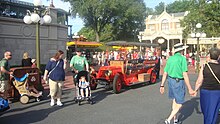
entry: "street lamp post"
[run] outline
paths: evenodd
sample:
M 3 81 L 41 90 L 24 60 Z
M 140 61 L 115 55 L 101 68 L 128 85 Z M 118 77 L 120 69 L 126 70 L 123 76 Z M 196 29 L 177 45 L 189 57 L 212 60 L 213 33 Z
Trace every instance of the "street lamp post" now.
M 138 37 L 141 44 L 142 40 L 143 34 L 141 32 L 139 36 L 138 34 Z M 140 53 L 142 48 L 140 45 Z
M 160 44 L 160 56 L 162 59 L 162 44 L 163 44 L 165 40 L 162 38 L 160 39 L 158 39 L 158 43 Z
M 27 14 L 23 19 L 24 23 L 28 24 L 35 23 L 36 23 L 36 56 L 37 68 L 41 69 L 40 68 L 40 24 L 46 23 L 50 23 L 52 20 L 48 12 L 48 10 L 47 8 L 43 15 L 42 12 L 45 8 L 42 7 L 42 1 L 40 0 L 34 0 L 34 12 L 31 13 L 30 10 L 27 10 Z
M 200 52 L 199 48 L 200 50 L 199 46 L 199 42 L 200 38 L 205 37 L 206 37 L 206 33 L 200 32 L 193 32 L 195 33 L 191 33 L 191 37 L 193 38 L 197 38 L 197 47 L 196 62 L 196 70 L 198 74 L 199 72 L 200 64 L 200 60 L 199 53 Z M 201 23 L 197 23 L 196 25 L 196 29 L 200 29 L 202 27 Z

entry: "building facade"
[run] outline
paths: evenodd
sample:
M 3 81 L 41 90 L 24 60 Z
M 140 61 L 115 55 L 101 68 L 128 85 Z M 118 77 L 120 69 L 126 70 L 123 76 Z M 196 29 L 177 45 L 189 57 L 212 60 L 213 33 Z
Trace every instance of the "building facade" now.
M 145 23 L 146 27 L 144 31 L 140 32 L 139 33 L 139 40 L 140 42 L 153 43 L 158 43 L 159 38 L 160 39 L 164 39 L 164 43 L 162 44 L 161 45 L 163 50 L 167 52 L 172 54 L 174 49 L 173 50 L 173 45 L 177 43 L 182 43 L 186 45 L 186 44 L 190 46 L 188 50 L 191 52 L 195 52 L 196 50 L 197 38 L 190 38 L 190 34 L 188 39 L 183 39 L 183 27 L 181 27 L 180 22 L 189 12 L 188 11 L 184 12 L 174 13 L 167 13 L 165 9 L 160 15 L 150 15 L 146 18 Z M 206 51 L 211 47 L 214 45 L 216 45 L 220 38 L 216 38 L 212 37 L 213 38 L 200 38 L 199 45 L 200 43 L 200 47 L 199 51 Z
M 142 42 L 153 43 L 158 43 L 159 38 L 160 39 L 164 39 L 164 43 L 162 45 L 162 50 L 166 50 L 168 52 L 172 51 L 172 46 L 177 43 L 183 43 L 182 30 L 183 30 L 181 26 L 180 28 L 180 20 L 184 18 L 188 13 L 189 12 L 172 13 L 170 14 L 165 11 L 167 10 L 165 10 L 159 15 L 150 15 L 146 18 L 145 22 L 146 26 L 145 30 L 143 32 L 139 32 L 139 36 L 141 35 L 143 37 L 139 37 L 139 40 Z
M 11 65 L 15 65 L 17 66 L 21 65 L 21 62 L 23 55 L 24 52 L 28 52 L 30 57 L 32 58 L 36 58 L 36 27 L 35 23 L 28 25 L 23 22 L 23 18 L 26 14 L 18 14 L 24 12 L 26 13 L 26 10 L 29 9 L 33 8 L 33 5 L 29 3 L 13 0 L 0 0 L 1 1 L 0 28 L 0 57 L 2 58 L 5 51 L 11 51 L 13 55 L 12 59 L 10 62 Z M 68 23 L 67 19 L 68 13 L 61 9 L 53 8 L 49 8 L 50 14 L 52 18 L 52 22 L 49 24 L 44 24 L 40 25 L 40 59 L 41 64 L 46 64 L 51 57 L 59 50 L 66 51 L 66 45 L 68 30 Z M 22 16 L 17 16 L 17 15 L 21 15 Z

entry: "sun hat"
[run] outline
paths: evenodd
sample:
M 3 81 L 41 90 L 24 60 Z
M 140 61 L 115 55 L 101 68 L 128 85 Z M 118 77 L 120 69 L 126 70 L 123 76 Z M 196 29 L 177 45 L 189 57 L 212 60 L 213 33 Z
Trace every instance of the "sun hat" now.
M 189 46 L 182 45 L 184 44 L 182 43 L 178 43 L 174 45 L 174 52 L 177 52 L 187 49 Z

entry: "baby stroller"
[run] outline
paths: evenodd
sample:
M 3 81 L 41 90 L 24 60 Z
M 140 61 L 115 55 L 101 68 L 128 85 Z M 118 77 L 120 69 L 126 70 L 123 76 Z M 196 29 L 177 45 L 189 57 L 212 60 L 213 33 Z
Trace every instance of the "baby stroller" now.
M 89 72 L 85 71 L 81 71 L 76 75 L 74 80 L 76 88 L 75 93 L 76 95 L 74 99 L 75 102 L 79 104 L 77 105 L 81 105 L 82 100 L 83 101 L 86 101 L 90 104 L 92 105 L 94 102 L 92 99 L 91 94 L 91 90 L 90 86 L 86 87 L 88 88 L 88 96 L 86 99 L 85 95 L 86 94 L 84 90 L 84 96 L 82 96 L 80 91 L 81 89 L 79 86 L 79 81 L 82 76 L 84 76 L 87 82 L 91 81 L 90 80 L 90 77 Z M 85 99 L 83 99 L 84 97 Z
M 29 102 L 29 97 L 33 96 L 34 97 L 36 98 L 36 101 L 40 101 L 40 96 L 42 96 L 42 92 L 38 92 L 34 87 L 30 86 L 29 87 L 28 80 L 28 74 L 26 74 L 20 78 L 18 78 L 14 76 L 13 75 L 14 79 L 13 84 L 18 91 L 21 96 L 20 97 L 20 102 L 23 104 L 25 104 Z M 39 93 L 36 93 L 37 92 Z

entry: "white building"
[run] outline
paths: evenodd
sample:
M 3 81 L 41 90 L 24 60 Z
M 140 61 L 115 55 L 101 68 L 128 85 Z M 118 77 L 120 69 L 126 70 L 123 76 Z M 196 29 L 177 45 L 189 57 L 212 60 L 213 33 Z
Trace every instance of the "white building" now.
M 180 20 L 181 20 L 189 13 L 188 11 L 184 12 L 174 13 L 167 13 L 165 9 L 160 15 L 150 15 L 146 18 L 145 23 L 146 27 L 144 31 L 140 32 L 139 33 L 139 39 L 141 42 L 152 43 L 158 43 L 159 38 L 160 39 L 164 39 L 164 43 L 162 45 L 162 50 L 166 50 L 168 54 L 168 52 L 173 51 L 173 45 L 177 43 L 182 43 L 186 44 L 190 46 L 189 50 L 193 52 L 193 50 L 194 52 L 196 47 L 195 47 L 197 43 L 196 38 L 189 38 L 186 40 L 184 40 L 182 35 L 183 33 L 183 27 L 180 26 Z M 202 49 L 207 49 L 211 47 L 215 44 L 220 40 L 220 38 L 200 38 L 200 51 L 204 50 Z

